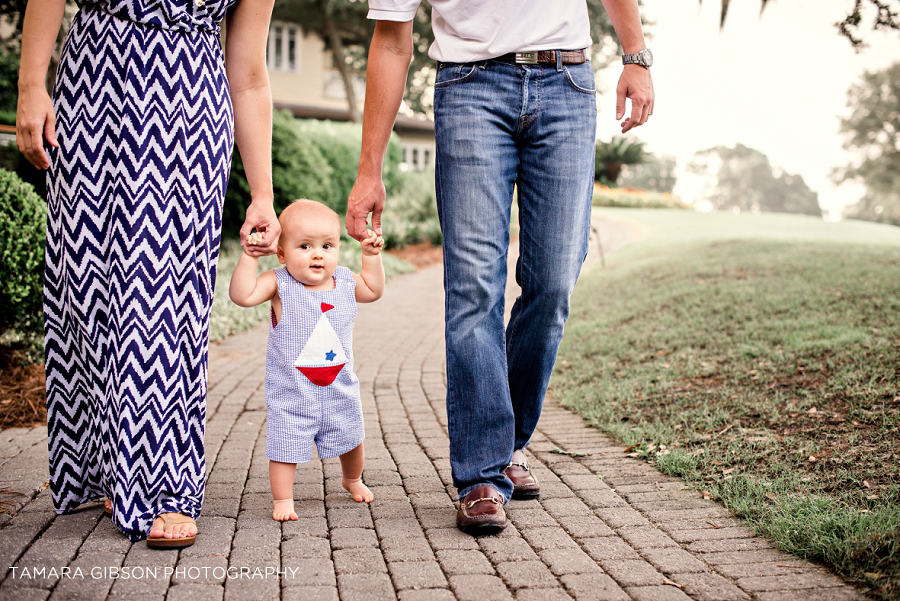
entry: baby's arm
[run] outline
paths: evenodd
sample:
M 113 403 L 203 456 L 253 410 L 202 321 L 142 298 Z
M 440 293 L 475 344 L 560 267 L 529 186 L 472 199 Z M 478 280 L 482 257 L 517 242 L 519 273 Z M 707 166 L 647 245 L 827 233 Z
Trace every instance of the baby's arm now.
M 247 307 L 255 306 L 272 299 L 277 291 L 277 278 L 274 271 L 269 270 L 257 277 L 258 258 L 243 252 L 234 270 L 230 284 L 229 292 L 231 300 L 240 306 Z
M 354 275 L 356 282 L 356 300 L 363 303 L 374 302 L 382 296 L 385 285 L 385 274 L 380 253 L 384 245 L 383 238 L 371 231 L 367 231 L 367 236 L 360 241 L 362 252 L 362 267 L 359 275 Z

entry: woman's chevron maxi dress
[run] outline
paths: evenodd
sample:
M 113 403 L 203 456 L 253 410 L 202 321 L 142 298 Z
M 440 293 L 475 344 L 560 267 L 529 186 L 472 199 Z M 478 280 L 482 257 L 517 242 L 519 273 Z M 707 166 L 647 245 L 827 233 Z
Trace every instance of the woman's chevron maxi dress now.
M 45 286 L 45 341 L 51 489 L 57 513 L 68 512 L 83 502 L 107 496 L 114 500 L 114 523 L 134 541 L 145 536 L 159 512 L 178 512 L 198 518 L 205 485 L 204 435 L 208 350 L 208 326 L 220 241 L 222 205 L 229 172 L 233 140 L 233 117 L 217 25 L 232 0 L 100 0 L 81 3 L 64 45 L 54 90 L 59 150 L 52 150 L 48 182 L 48 217 Z

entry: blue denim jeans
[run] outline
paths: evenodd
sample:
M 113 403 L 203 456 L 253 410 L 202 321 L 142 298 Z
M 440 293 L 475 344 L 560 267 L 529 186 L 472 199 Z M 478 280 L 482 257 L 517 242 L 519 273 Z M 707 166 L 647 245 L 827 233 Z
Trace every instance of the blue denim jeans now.
M 452 476 L 461 497 L 479 485 L 489 484 L 509 500 L 513 486 L 503 473 L 514 451 L 526 447 L 538 421 L 569 308 L 569 300 L 588 247 L 593 176 L 596 111 L 593 68 L 589 65 L 518 65 L 487 60 L 475 63 L 440 63 L 435 88 L 436 179 L 437 201 L 444 241 L 444 269 L 448 392 L 447 398 Z M 504 311 L 510 217 L 515 186 L 519 210 L 519 254 L 515 277 L 522 290 L 513 307 L 509 323 L 504 330 Z

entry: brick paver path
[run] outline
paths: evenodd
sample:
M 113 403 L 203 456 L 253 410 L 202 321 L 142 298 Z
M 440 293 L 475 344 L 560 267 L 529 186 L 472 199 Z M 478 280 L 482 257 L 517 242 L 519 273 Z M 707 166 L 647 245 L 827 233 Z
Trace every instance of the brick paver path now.
M 778 552 L 720 506 L 638 460 L 626 457 L 622 447 L 583 423 L 582 418 L 548 401 L 528 455 L 543 489 L 538 501 L 513 501 L 506 507 L 512 524 L 501 535 L 473 538 L 455 529 L 455 492 L 451 485 L 446 428 L 441 269 L 436 267 L 390 281 L 384 299 L 360 309 L 355 335 L 355 353 L 367 428 L 365 480 L 377 498 L 370 506 L 354 503 L 340 486 L 339 461 L 314 461 L 298 468 L 295 496 L 299 521 L 280 524 L 272 521 L 265 449 L 264 366 L 266 327 L 260 327 L 213 347 L 211 356 L 207 435 L 208 489 L 197 544 L 183 551 L 150 551 L 143 542 L 132 545 L 103 518 L 99 502 L 71 515 L 55 516 L 47 490 L 46 427 L 0 431 L 0 488 L 24 493 L 24 497 L 2 496 L 16 504 L 16 515 L 0 518 L 0 564 L 4 569 L 0 600 L 82 599 L 251 600 L 279 599 L 305 601 L 328 600 L 575 600 L 846 600 L 864 597 L 818 566 Z M 604 245 L 614 246 L 628 240 L 629 231 L 601 222 Z

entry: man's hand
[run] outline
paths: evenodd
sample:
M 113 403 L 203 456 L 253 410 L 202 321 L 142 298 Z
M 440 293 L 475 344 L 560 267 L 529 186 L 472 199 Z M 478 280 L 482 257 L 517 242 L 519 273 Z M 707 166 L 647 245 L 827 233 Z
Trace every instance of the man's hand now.
M 632 107 L 631 115 L 622 122 L 622 134 L 626 133 L 633 128 L 644 124 L 653 111 L 654 101 L 654 91 L 649 69 L 638 65 L 624 65 L 617 87 L 616 119 L 622 119 L 626 111 L 626 98 L 630 99 Z
M 256 257 L 275 254 L 281 229 L 271 201 L 253 201 L 247 209 L 244 223 L 240 231 L 241 245 L 248 255 Z M 254 236 L 251 240 L 251 233 L 254 227 L 261 236 Z
M 359 175 L 349 195 L 346 217 L 346 226 L 349 236 L 361 241 L 369 235 L 367 231 L 368 215 L 372 213 L 372 228 L 377 236 L 382 235 L 381 217 L 385 204 L 386 194 L 384 184 L 380 177 L 374 178 Z

